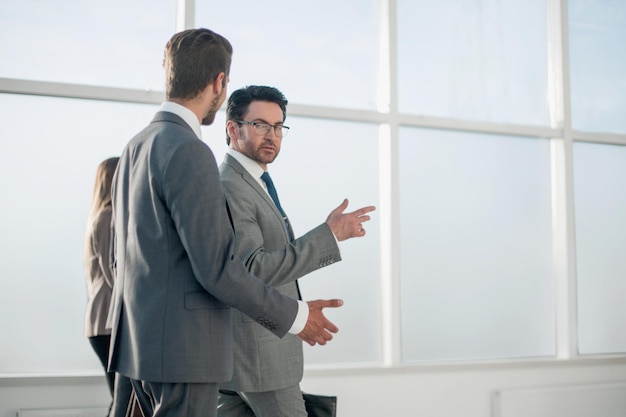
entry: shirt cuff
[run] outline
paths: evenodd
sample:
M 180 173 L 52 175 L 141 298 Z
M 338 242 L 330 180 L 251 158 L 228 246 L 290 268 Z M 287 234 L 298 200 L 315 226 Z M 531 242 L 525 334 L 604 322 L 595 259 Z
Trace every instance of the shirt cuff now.
M 306 324 L 308 320 L 309 312 L 308 304 L 304 301 L 298 300 L 298 311 L 294 322 L 288 332 L 288 333 L 293 334 L 298 334 L 304 329 Z
M 339 241 L 332 230 L 331 229 L 331 234 L 332 234 L 335 240 L 338 250 L 341 256 L 341 249 L 339 243 Z

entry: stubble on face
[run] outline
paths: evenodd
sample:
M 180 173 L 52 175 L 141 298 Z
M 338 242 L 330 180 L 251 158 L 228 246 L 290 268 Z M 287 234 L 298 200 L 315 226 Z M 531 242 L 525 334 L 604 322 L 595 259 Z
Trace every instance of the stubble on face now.
M 271 163 L 276 159 L 280 152 L 282 139 L 275 136 L 273 129 L 264 136 L 257 135 L 251 126 L 242 124 L 239 128 L 239 134 L 237 140 L 233 142 L 234 148 L 256 162 L 265 169 L 267 164 Z M 263 101 L 253 101 L 249 107 L 246 119 L 253 120 L 259 120 L 271 124 L 282 122 L 283 112 L 277 104 Z
M 237 150 L 251 159 L 255 161 L 265 168 L 266 165 L 271 163 L 276 159 L 280 152 L 280 139 L 275 139 L 273 140 L 266 135 L 265 137 L 252 137 L 251 133 L 246 131 L 237 141 Z
M 206 116 L 202 120 L 201 124 L 205 126 L 211 125 L 214 122 L 216 115 L 224 101 L 226 96 L 226 88 L 222 88 L 220 95 L 214 97 L 208 110 Z

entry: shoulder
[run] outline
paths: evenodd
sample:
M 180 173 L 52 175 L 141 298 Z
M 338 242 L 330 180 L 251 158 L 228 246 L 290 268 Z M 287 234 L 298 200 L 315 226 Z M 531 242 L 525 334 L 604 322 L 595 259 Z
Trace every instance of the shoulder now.
M 254 194 L 251 189 L 251 185 L 246 181 L 244 179 L 242 174 L 230 168 L 223 169 L 225 168 L 220 167 L 220 180 L 224 193 L 228 196 L 236 195 L 239 199 L 250 199 Z
M 244 175 L 249 175 L 237 161 L 233 158 L 226 154 L 224 161 L 220 164 L 219 169 L 221 182 L 226 186 L 230 187 L 245 186 Z
M 100 242 L 104 245 L 106 245 L 110 236 L 111 232 L 111 228 L 112 212 L 111 206 L 107 206 L 94 215 L 93 222 L 92 222 L 89 235 L 96 246 Z
M 104 225 L 110 225 L 112 216 L 112 208 L 109 204 L 109 206 L 106 206 L 99 211 L 96 215 L 94 219 L 94 224 L 99 225 L 97 226 Z
M 164 175 L 173 168 L 177 174 L 181 171 L 195 172 L 201 174 L 208 169 L 216 168 L 215 156 L 209 146 L 197 137 L 191 128 L 187 124 L 169 123 L 164 123 L 162 127 L 155 130 L 152 135 L 147 135 L 145 144 L 149 149 L 149 159 L 153 165 L 161 168 Z

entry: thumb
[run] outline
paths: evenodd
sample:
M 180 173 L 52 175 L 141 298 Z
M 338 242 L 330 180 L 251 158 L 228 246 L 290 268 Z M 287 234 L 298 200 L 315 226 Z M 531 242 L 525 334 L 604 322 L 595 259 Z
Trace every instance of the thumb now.
M 343 201 L 334 211 L 339 213 L 340 214 L 344 212 L 348 206 L 348 199 L 344 199 Z
M 334 308 L 341 307 L 344 303 L 342 299 L 330 299 L 328 300 L 317 300 L 309 301 L 307 302 L 310 308 L 322 309 L 325 308 Z

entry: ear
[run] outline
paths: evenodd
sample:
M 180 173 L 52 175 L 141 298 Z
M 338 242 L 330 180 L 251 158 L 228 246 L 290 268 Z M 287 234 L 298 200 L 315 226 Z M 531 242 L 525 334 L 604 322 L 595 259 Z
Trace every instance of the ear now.
M 222 92 L 223 87 L 224 89 L 224 82 L 225 74 L 224 72 L 220 72 L 215 79 L 212 84 L 213 86 L 213 91 L 216 96 L 219 96 Z
M 226 129 L 227 133 L 230 138 L 230 147 L 233 147 L 233 143 L 237 141 L 238 139 L 239 134 L 238 129 L 238 123 L 232 120 L 228 120 L 226 124 Z

